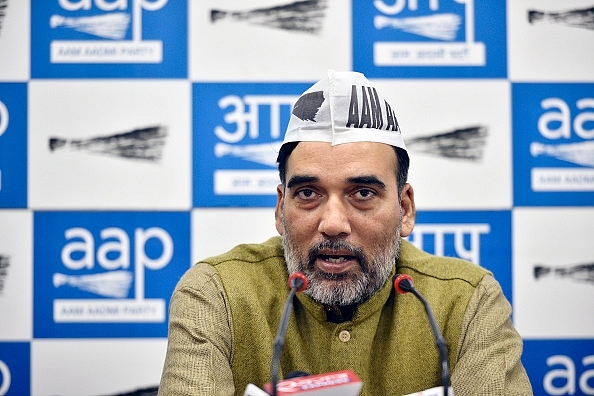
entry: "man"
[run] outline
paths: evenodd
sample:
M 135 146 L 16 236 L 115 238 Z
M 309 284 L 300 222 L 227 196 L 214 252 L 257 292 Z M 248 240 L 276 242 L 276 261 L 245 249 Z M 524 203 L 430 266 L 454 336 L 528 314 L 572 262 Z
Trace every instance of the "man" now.
M 451 381 L 456 395 L 532 395 L 530 384 L 520 361 L 522 342 L 510 321 L 511 308 L 490 272 L 465 261 L 428 255 L 401 238 L 412 234 L 416 216 L 413 189 L 407 182 L 408 157 L 394 111 L 361 73 L 329 71 L 329 75 L 306 91 L 295 105 L 278 159 L 281 182 L 277 189 L 276 227 L 281 236 L 256 245 L 241 245 L 220 256 L 204 260 L 190 269 L 178 284 L 171 301 L 168 350 L 159 395 L 242 395 L 248 382 L 261 386 L 270 380 L 273 343 L 288 291 L 286 284 L 289 273 L 304 272 L 309 282 L 307 289 L 295 297 L 280 364 L 281 377 L 294 369 L 314 374 L 351 369 L 363 380 L 362 395 L 405 395 L 440 385 L 439 355 L 422 305 L 412 294 L 396 295 L 391 281 L 397 273 L 408 274 L 433 308 L 438 325 L 446 340 L 452 374 Z

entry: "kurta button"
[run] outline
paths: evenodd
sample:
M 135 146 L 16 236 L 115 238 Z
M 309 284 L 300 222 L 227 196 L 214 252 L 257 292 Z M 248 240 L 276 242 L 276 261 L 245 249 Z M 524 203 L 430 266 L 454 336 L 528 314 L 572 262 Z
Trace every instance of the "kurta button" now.
M 339 333 L 339 338 L 342 342 L 346 342 L 345 343 L 349 341 L 351 336 L 350 337 L 350 332 L 346 330 L 344 330 Z

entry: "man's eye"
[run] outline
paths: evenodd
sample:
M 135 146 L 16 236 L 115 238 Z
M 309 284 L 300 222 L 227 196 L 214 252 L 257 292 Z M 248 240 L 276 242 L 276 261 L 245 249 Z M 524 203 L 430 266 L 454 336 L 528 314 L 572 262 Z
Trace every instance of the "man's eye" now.
M 298 190 L 296 194 L 299 198 L 304 199 L 310 199 L 315 196 L 315 192 L 313 190 L 305 188 L 305 189 Z
M 375 194 L 373 190 L 367 189 L 359 189 L 361 190 L 357 190 L 354 194 L 355 198 L 362 199 L 368 199 L 374 196 Z

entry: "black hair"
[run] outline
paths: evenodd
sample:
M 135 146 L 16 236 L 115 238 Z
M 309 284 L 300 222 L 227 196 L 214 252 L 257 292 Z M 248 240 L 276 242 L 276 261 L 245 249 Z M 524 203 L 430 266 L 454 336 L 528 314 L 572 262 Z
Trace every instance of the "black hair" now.
M 397 169 L 396 169 L 398 193 L 400 193 L 407 181 L 410 161 L 407 151 L 401 148 L 393 146 L 397 159 Z M 285 185 L 286 179 L 286 166 L 288 158 L 299 142 L 289 142 L 282 145 L 277 158 L 279 175 L 282 184 Z

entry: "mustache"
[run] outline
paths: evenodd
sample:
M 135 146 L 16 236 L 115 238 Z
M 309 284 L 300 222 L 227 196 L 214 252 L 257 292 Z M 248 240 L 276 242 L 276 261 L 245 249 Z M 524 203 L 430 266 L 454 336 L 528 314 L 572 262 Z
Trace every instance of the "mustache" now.
M 315 244 L 309 249 L 308 260 L 308 268 L 313 269 L 317 258 L 322 250 L 326 251 L 335 252 L 348 253 L 343 255 L 354 256 L 363 271 L 368 271 L 368 263 L 365 255 L 360 247 L 353 245 L 342 239 L 326 239 Z

